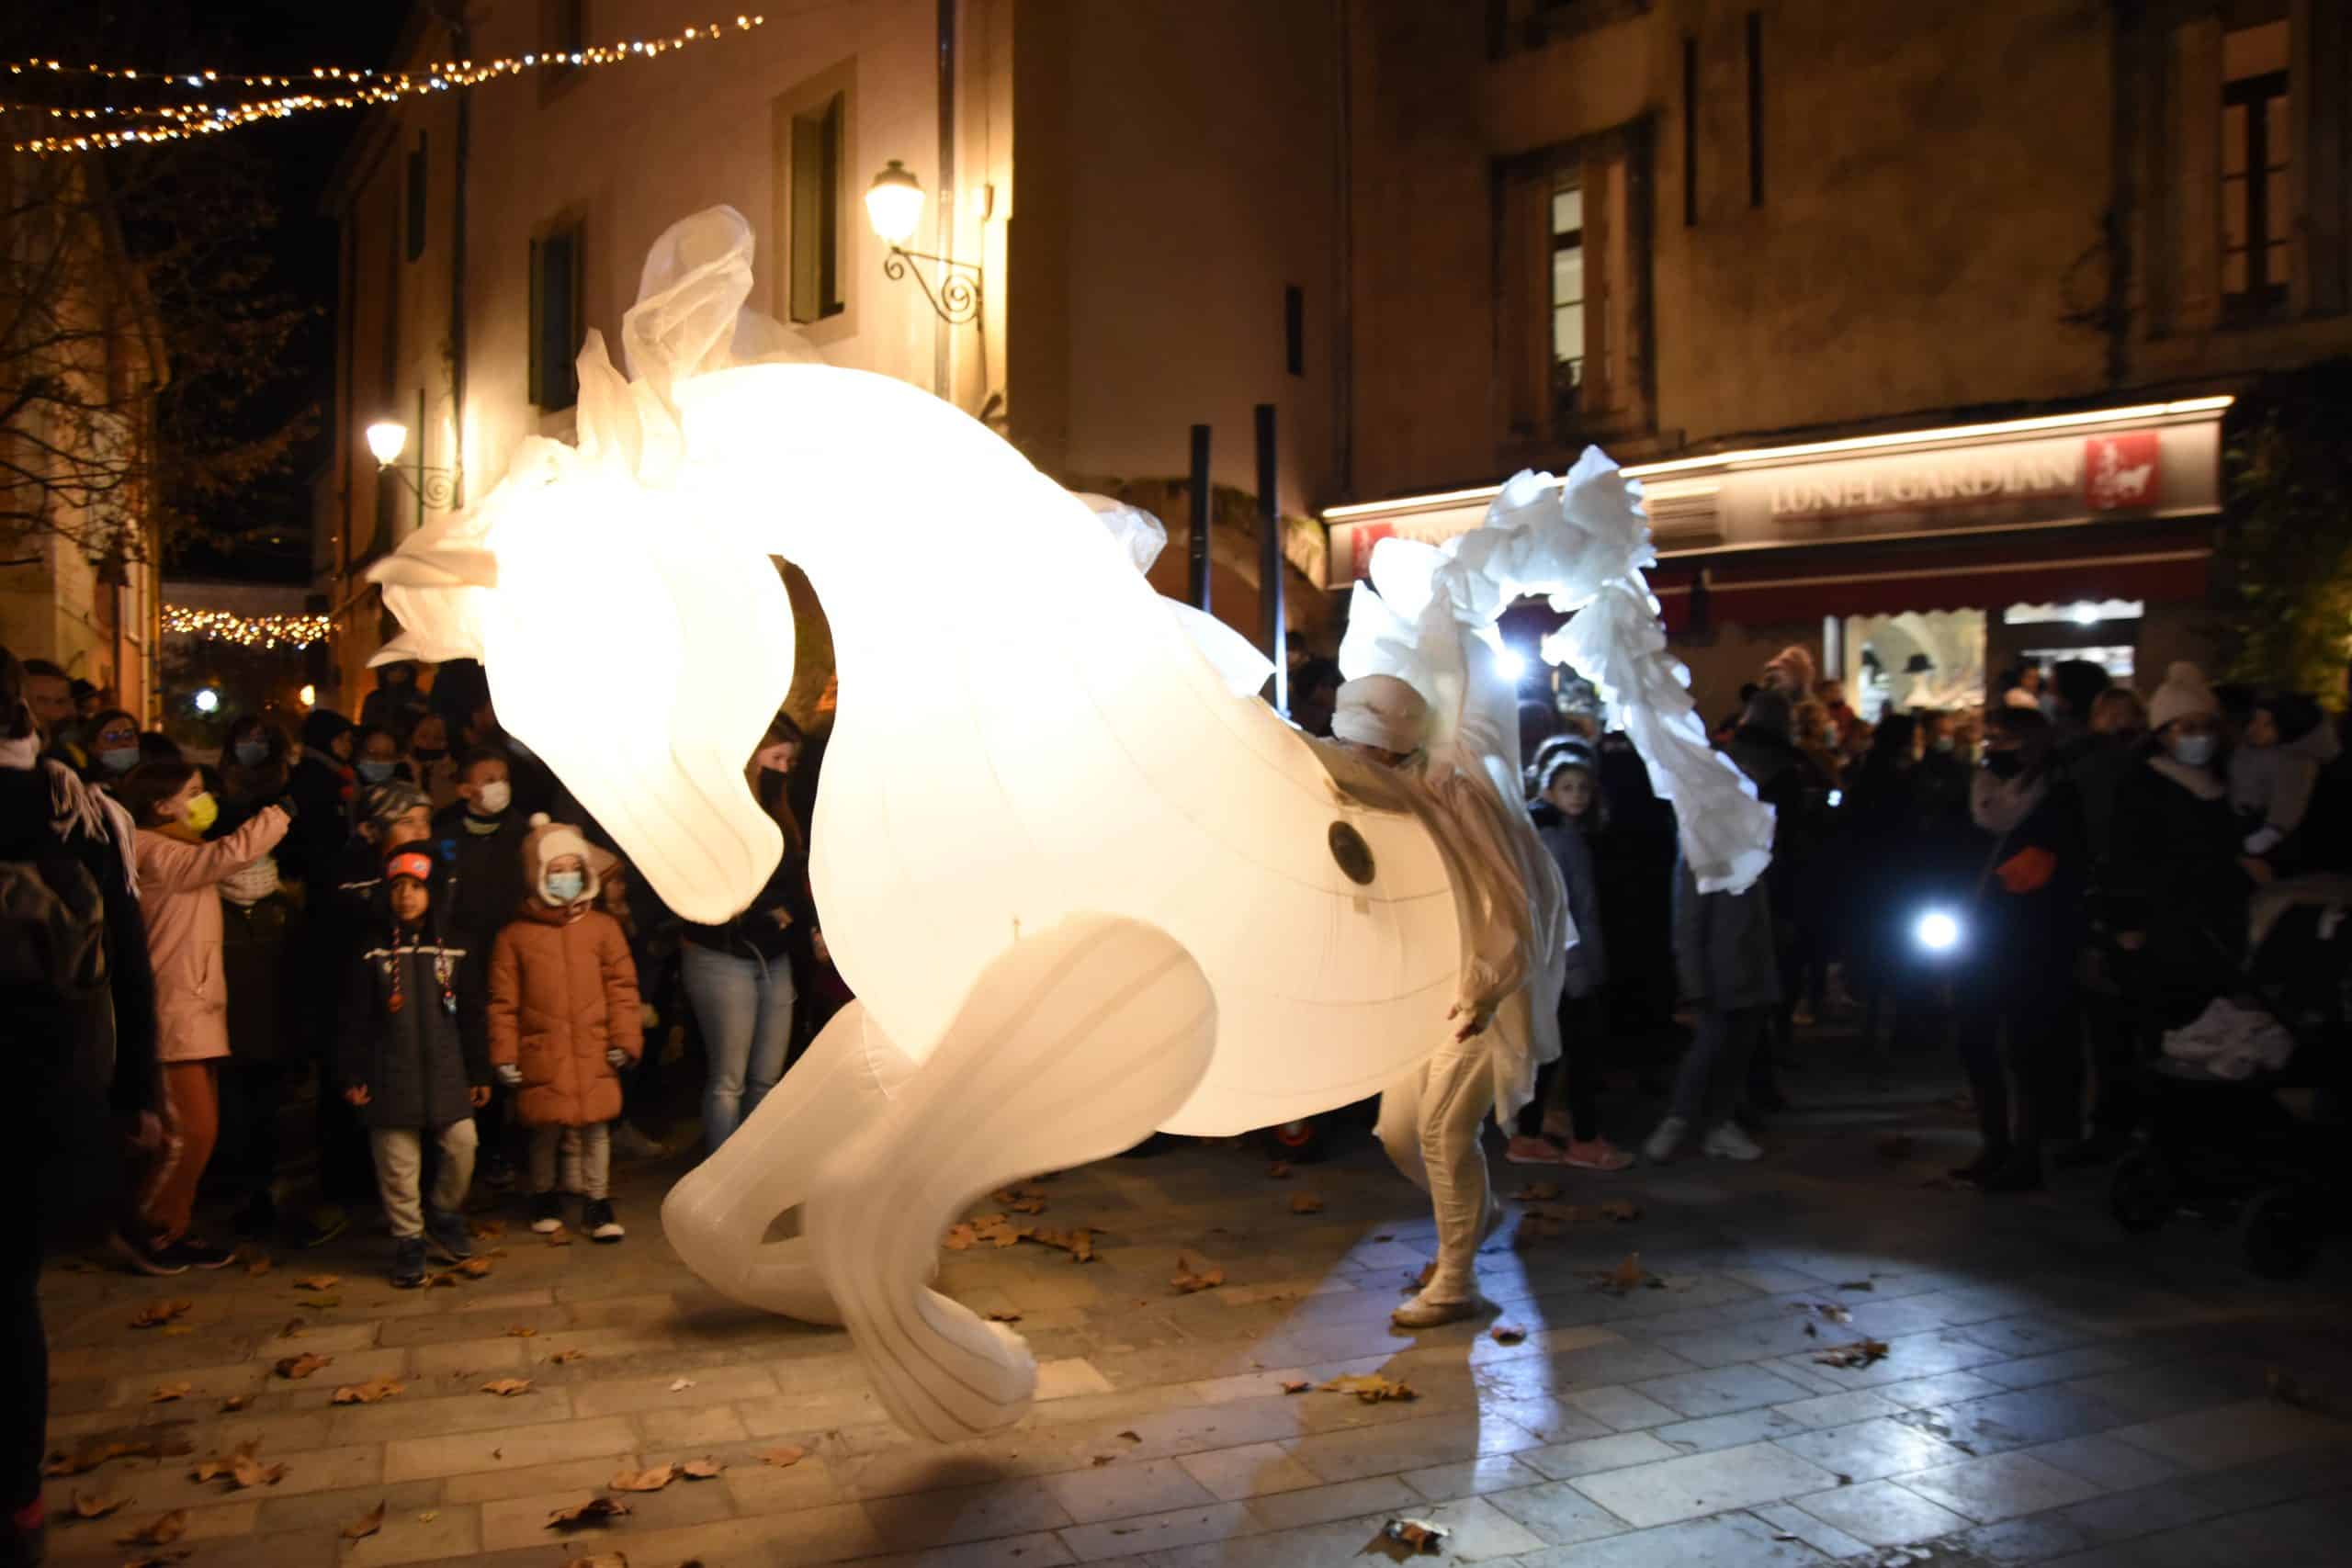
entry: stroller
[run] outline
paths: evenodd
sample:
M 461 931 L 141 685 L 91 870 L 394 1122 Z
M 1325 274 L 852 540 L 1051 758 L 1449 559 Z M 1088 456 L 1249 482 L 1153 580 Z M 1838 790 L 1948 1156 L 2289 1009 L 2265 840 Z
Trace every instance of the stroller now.
M 2146 1071 L 2152 1112 L 2148 1139 L 2117 1164 L 2109 1190 L 2110 1213 L 2127 1231 L 2153 1231 L 2177 1213 L 2197 1214 L 2217 1226 L 2242 1219 L 2245 1259 L 2257 1275 L 2296 1278 L 2312 1266 L 2352 1195 L 2344 1152 L 2343 1098 L 2352 1050 L 2352 876 L 2312 876 L 2273 884 L 2257 894 L 2250 908 L 2248 953 L 2234 997 L 2216 1003 L 2199 1025 L 2166 1035 L 2166 1054 Z M 2225 1040 L 2223 1025 L 2236 1025 L 2234 1040 Z

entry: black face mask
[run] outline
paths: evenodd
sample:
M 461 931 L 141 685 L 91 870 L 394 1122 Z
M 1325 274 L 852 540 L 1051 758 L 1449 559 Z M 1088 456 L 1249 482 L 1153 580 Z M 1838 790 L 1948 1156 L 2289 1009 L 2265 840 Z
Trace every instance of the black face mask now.
M 2013 750 L 1992 750 L 1985 753 L 1983 761 L 1984 768 L 1996 777 L 2007 781 L 2017 777 L 2024 772 L 2025 761 L 2021 752 Z
M 448 755 L 446 748 L 420 748 L 412 749 L 412 755 L 417 761 L 428 763 L 436 762 Z

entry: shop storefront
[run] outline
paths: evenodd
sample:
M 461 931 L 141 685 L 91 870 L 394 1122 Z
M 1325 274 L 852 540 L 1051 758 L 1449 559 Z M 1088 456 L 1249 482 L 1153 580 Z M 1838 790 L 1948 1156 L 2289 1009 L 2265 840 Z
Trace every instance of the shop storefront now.
M 1643 481 L 1660 557 L 1653 580 L 1672 636 L 1704 704 L 1724 703 L 1777 647 L 1805 642 L 1870 705 L 1957 706 L 1981 701 L 1992 676 L 2027 658 L 2096 657 L 2120 677 L 2150 679 L 2168 660 L 2201 654 L 2213 522 L 2220 510 L 2220 437 L 2226 396 L 1724 453 L 1629 468 Z M 1476 528 L 1495 491 L 1488 488 L 1334 508 L 1326 513 L 1333 587 L 1366 572 L 1373 546 L 1388 536 L 1436 541 Z

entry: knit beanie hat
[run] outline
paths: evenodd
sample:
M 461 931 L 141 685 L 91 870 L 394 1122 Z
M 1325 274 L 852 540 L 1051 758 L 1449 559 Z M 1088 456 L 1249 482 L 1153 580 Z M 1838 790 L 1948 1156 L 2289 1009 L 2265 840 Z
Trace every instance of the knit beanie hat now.
M 417 809 L 431 809 L 431 798 L 415 785 L 404 780 L 395 778 L 368 787 L 362 795 L 362 810 L 365 820 L 379 825 L 388 824 Z
M 1331 731 L 1336 739 L 1402 754 L 1419 750 L 1426 740 L 1430 716 L 1428 701 L 1407 682 L 1394 675 L 1374 674 L 1349 681 L 1339 689 Z
M 2220 706 L 2201 671 L 2192 662 L 2177 661 L 2168 667 L 2165 679 L 2148 704 L 2150 731 L 2159 732 L 2171 723 L 2188 716 L 2219 717 Z
M 546 813 L 534 813 L 521 848 L 527 887 L 545 903 L 557 907 L 571 901 L 556 898 L 548 889 L 548 868 L 554 861 L 568 855 L 581 858 L 585 877 L 582 901 L 594 897 L 600 887 L 603 874 L 617 863 L 610 854 L 591 845 L 576 827 L 554 822 Z

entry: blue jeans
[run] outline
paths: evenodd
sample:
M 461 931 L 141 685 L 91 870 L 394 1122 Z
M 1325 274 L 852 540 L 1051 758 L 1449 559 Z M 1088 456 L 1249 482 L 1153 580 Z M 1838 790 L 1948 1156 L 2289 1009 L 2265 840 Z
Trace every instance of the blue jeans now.
M 714 1152 L 757 1107 L 785 1071 L 793 1024 L 796 996 L 788 958 L 767 961 L 722 953 L 688 942 L 684 947 L 683 979 L 707 1051 L 708 1075 L 704 1100 L 704 1127 L 707 1147 Z

